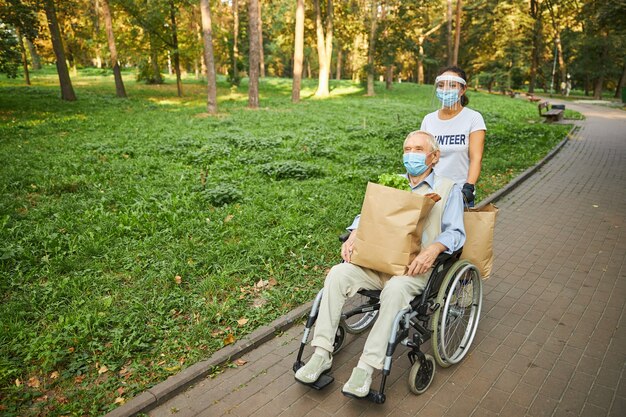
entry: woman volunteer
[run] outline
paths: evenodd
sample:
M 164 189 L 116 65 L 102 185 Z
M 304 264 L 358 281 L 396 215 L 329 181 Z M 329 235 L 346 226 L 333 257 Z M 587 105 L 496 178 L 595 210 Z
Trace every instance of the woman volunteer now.
M 441 104 L 441 108 L 434 112 L 427 114 L 422 121 L 420 129 L 434 135 L 438 142 L 441 150 L 440 160 L 434 170 L 439 174 L 450 178 L 461 187 L 465 200 L 470 207 L 474 207 L 475 185 L 480 175 L 486 128 L 482 115 L 478 112 L 465 107 L 470 102 L 465 94 L 467 87 L 466 74 L 462 69 L 452 66 L 442 70 L 435 81 L 436 95 Z

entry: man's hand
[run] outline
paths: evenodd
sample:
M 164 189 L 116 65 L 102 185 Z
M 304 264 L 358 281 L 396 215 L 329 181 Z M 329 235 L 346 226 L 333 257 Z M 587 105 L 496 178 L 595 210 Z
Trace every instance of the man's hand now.
M 351 256 L 353 251 L 354 245 L 354 243 L 356 239 L 356 229 L 350 233 L 350 235 L 346 241 L 342 244 L 341 249 L 341 256 L 344 261 L 349 263 L 351 260 Z
M 421 250 L 420 252 L 408 267 L 407 275 L 409 276 L 420 275 L 426 273 L 433 265 L 438 255 L 447 249 L 444 245 L 438 242 L 436 242 Z

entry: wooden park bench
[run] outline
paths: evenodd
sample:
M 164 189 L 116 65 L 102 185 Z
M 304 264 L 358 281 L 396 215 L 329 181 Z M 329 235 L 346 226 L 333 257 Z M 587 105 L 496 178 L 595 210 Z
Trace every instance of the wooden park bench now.
M 538 104 L 539 115 L 542 117 L 546 117 L 546 121 L 551 122 L 555 122 L 561 120 L 563 117 L 564 110 L 560 108 L 550 108 L 550 104 L 546 101 L 545 101 Z M 542 109 L 548 110 L 542 113 Z

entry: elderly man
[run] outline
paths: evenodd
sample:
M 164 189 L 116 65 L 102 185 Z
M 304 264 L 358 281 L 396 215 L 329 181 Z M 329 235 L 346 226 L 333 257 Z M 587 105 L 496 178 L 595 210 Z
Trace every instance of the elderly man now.
M 382 369 L 387 345 L 392 329 L 394 319 L 399 311 L 409 305 L 410 301 L 425 288 L 431 268 L 438 255 L 443 252 L 451 253 L 461 248 L 466 240 L 463 219 L 463 200 L 461 191 L 452 180 L 436 175 L 432 167 L 438 162 L 440 154 L 437 142 L 431 134 L 423 131 L 414 131 L 405 138 L 403 161 L 407 171 L 406 177 L 413 192 L 421 194 L 436 193 L 442 198 L 434 206 L 428 216 L 423 232 L 421 251 L 408 266 L 407 275 L 391 276 L 350 263 L 358 225 L 359 215 L 348 229 L 352 232 L 341 248 L 341 256 L 345 262 L 334 266 L 327 275 L 312 343 L 316 350 L 308 362 L 296 372 L 295 378 L 305 384 L 312 384 L 326 371 L 331 368 L 334 337 L 338 327 L 343 306 L 348 297 L 355 295 L 359 289 L 376 289 L 381 290 L 379 315 L 366 341 L 363 352 L 347 383 L 343 387 L 342 392 L 347 396 L 364 397 L 369 393 L 373 369 Z

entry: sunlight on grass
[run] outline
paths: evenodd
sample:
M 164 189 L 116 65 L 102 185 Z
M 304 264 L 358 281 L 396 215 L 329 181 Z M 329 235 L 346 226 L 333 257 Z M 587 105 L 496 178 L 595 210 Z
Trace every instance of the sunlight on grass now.
M 180 99 L 172 76 L 165 85 L 148 85 L 134 81 L 134 73 L 124 72 L 129 99 L 116 98 L 113 78 L 107 70 L 81 70 L 73 80 L 79 100 L 70 103 L 60 100 L 58 80 L 50 67 L 32 74 L 34 86 L 23 86 L 23 80 L 0 79 L 0 285 L 0 387 L 4 416 L 102 415 L 116 407 L 117 389 L 123 386 L 126 400 L 184 368 L 210 356 L 233 338 L 237 340 L 313 298 L 324 280 L 324 271 L 339 260 L 337 237 L 360 209 L 367 182 L 384 173 L 402 172 L 401 145 L 406 133 L 416 129 L 431 106 L 432 87 L 405 83 L 386 90 L 384 84 L 376 83 L 376 97 L 365 97 L 361 84 L 332 80 L 329 100 L 312 99 L 318 82 L 304 78 L 300 104 L 291 104 L 291 79 L 266 78 L 260 81 L 261 110 L 247 108 L 247 81 L 232 89 L 221 75 L 218 79 L 218 116 L 206 114 L 206 81 L 185 77 Z M 507 181 L 543 157 L 568 132 L 568 126 L 543 124 L 533 103 L 471 91 L 471 107 L 483 113 L 488 129 L 478 200 L 503 186 Z M 259 289 L 257 282 L 273 279 L 277 285 Z M 44 395 L 65 400 L 53 403 L 36 400 Z

